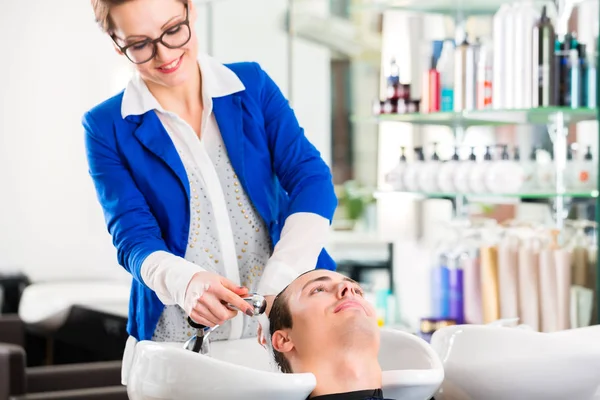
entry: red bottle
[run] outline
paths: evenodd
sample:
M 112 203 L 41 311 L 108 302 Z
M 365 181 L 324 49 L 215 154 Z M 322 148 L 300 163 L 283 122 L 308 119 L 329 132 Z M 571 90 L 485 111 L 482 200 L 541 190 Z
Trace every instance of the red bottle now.
M 432 64 L 430 69 L 428 73 L 429 77 L 429 82 L 428 86 L 429 92 L 428 96 L 429 104 L 429 112 L 439 112 L 441 108 L 441 94 L 440 79 L 440 75 L 439 71 L 435 68 L 435 58 L 432 58 Z

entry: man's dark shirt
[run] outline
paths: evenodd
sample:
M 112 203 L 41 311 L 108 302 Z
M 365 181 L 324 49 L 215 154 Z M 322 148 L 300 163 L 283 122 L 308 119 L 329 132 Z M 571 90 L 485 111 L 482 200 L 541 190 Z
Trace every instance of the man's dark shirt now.
M 366 390 L 358 391 L 343 393 L 331 394 L 319 396 L 307 399 L 308 400 L 393 400 L 391 399 L 386 399 L 383 397 L 383 393 L 381 389 L 377 389 L 373 390 Z

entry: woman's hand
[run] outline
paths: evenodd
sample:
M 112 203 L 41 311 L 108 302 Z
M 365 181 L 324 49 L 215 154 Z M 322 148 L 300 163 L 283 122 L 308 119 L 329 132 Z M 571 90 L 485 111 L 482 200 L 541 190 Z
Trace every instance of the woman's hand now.
M 248 289 L 244 287 L 239 287 L 229 280 L 217 274 L 210 272 L 199 272 L 194 275 L 187 288 L 185 298 L 185 310 L 192 320 L 200 324 L 210 327 L 223 324 L 228 320 L 235 317 L 239 311 L 226 307 L 228 303 L 236 307 L 241 311 L 251 316 L 253 312 L 253 307 L 240 297 L 248 295 Z
M 257 336 L 259 344 L 260 344 L 264 347 L 266 346 L 267 340 L 265 336 L 264 336 L 269 334 L 269 332 L 264 332 L 264 335 L 263 334 L 263 328 L 261 324 L 259 322 L 258 327 L 258 334 Z M 267 317 L 271 314 L 270 313 L 273 303 L 275 296 L 271 295 L 266 295 L 268 296 L 264 296 L 267 303 L 267 307 L 266 308 L 265 313 Z

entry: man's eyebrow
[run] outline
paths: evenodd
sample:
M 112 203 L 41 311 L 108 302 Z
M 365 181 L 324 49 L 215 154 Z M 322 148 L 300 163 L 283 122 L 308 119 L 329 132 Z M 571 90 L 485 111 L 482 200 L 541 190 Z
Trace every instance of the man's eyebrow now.
M 164 31 L 165 27 L 175 20 L 182 17 L 181 15 L 177 15 L 179 16 L 175 16 L 168 20 L 160 29 Z M 146 36 L 142 35 L 130 35 L 125 38 L 125 40 L 129 40 L 139 38 L 146 38 Z
M 322 281 L 331 281 L 332 279 L 331 277 L 327 276 L 320 276 L 322 277 L 318 277 L 309 281 L 303 286 L 302 291 L 303 291 L 311 284 L 315 282 Z M 347 277 L 344 277 L 343 280 L 344 281 L 350 282 L 355 284 L 359 284 L 356 281 Z

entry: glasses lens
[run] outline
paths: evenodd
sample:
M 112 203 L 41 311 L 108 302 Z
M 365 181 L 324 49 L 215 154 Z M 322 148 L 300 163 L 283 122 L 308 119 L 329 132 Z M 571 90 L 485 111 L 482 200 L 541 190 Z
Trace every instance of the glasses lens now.
M 136 43 L 127 48 L 126 53 L 127 57 L 134 63 L 143 63 L 149 60 L 153 57 L 154 48 L 154 44 L 149 40 Z
M 189 25 L 183 23 L 175 26 L 164 32 L 162 39 L 163 44 L 167 47 L 172 48 L 178 48 L 183 46 L 189 41 L 190 37 L 190 30 Z

